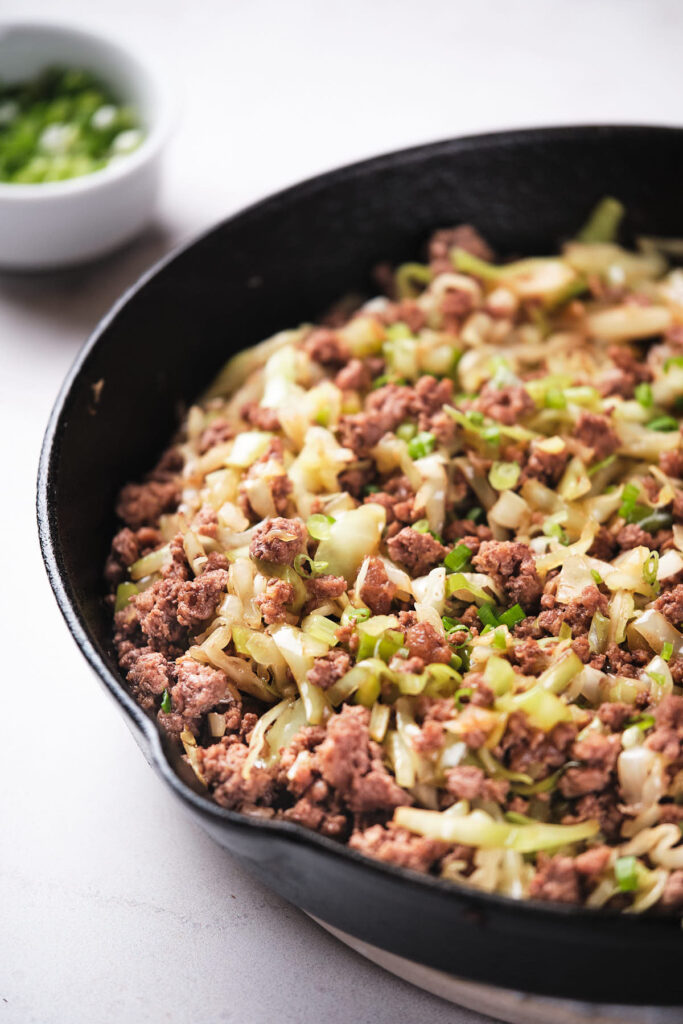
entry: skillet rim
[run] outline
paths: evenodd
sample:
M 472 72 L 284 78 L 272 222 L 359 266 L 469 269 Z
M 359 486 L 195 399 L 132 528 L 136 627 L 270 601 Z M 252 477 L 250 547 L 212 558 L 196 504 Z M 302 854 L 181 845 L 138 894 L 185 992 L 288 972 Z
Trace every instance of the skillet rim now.
M 56 513 L 53 500 L 65 413 L 69 399 L 95 348 L 124 307 L 164 269 L 195 246 L 234 223 L 285 206 L 342 181 L 356 179 L 387 167 L 397 168 L 428 156 L 515 147 L 541 140 L 547 143 L 628 137 L 683 137 L 683 128 L 670 125 L 600 123 L 511 129 L 444 139 L 377 155 L 318 174 L 249 204 L 173 248 L 138 277 L 101 318 L 77 354 L 63 382 L 52 409 L 41 448 L 37 480 L 36 509 L 41 553 L 51 587 L 70 633 L 92 669 L 127 718 L 155 769 L 178 798 L 194 812 L 229 830 L 255 830 L 276 835 L 293 844 L 308 845 L 329 856 L 352 862 L 359 870 L 400 880 L 406 886 L 418 891 L 425 888 L 472 909 L 525 919 L 518 924 L 541 928 L 561 924 L 583 930 L 587 928 L 627 940 L 632 935 L 643 942 L 680 939 L 680 920 L 674 916 L 627 915 L 622 912 L 527 899 L 518 900 L 495 893 L 487 893 L 371 858 L 297 824 L 284 821 L 257 818 L 224 808 L 194 790 L 175 772 L 165 752 L 157 726 L 128 693 L 121 678 L 112 672 L 99 654 L 79 610 L 77 598 L 63 566 Z

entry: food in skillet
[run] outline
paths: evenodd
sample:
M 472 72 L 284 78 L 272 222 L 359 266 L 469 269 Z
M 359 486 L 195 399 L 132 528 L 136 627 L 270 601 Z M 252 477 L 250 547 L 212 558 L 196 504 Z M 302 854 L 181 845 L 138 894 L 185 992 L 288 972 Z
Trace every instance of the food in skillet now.
M 203 401 L 190 409 L 177 440 L 145 482 L 124 487 L 116 509 L 125 526 L 114 539 L 106 576 L 115 594 L 115 645 L 131 691 L 185 754 L 202 785 L 222 807 L 301 824 L 373 857 L 492 892 L 637 912 L 683 910 L 683 450 L 679 428 L 683 395 L 683 270 L 670 270 L 657 240 L 628 252 L 614 243 L 621 206 L 605 199 L 579 236 L 554 257 L 500 263 L 470 226 L 436 232 L 429 243 L 429 264 L 404 264 L 389 280 L 389 294 L 322 325 L 286 331 L 231 360 Z

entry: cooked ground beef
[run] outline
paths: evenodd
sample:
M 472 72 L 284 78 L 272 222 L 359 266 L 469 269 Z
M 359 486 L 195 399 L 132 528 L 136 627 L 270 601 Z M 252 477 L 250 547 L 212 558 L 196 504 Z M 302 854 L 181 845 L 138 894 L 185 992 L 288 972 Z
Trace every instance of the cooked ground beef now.
M 665 635 L 659 614 L 676 630 L 683 624 L 683 574 L 676 569 L 683 505 L 681 432 L 650 430 L 646 443 L 625 401 L 653 407 L 640 418 L 679 417 L 683 389 L 666 362 L 683 348 L 678 325 L 649 341 L 634 334 L 609 345 L 593 327 L 616 304 L 622 324 L 645 303 L 671 317 L 651 282 L 638 292 L 591 275 L 580 301 L 544 294 L 543 264 L 510 265 L 496 281 L 486 268 L 463 274 L 455 248 L 487 261 L 494 256 L 473 228 L 462 226 L 432 236 L 426 271 L 380 271 L 389 296 L 364 306 L 342 302 L 318 325 L 279 337 L 234 394 L 222 393 L 193 407 L 176 440 L 142 482 L 125 485 L 116 504 L 120 522 L 105 566 L 116 653 L 130 691 L 192 765 L 210 797 L 227 808 L 312 829 L 369 857 L 461 882 L 509 891 L 511 873 L 524 896 L 576 904 L 615 890 L 615 863 L 634 829 L 665 826 L 677 841 L 683 761 L 683 662 L 675 632 Z M 683 912 L 683 872 L 669 870 L 656 911 Z M 644 827 L 628 764 L 642 752 L 652 773 L 643 787 L 649 824 Z M 500 833 L 505 862 L 471 844 L 489 815 Z M 296 403 L 270 405 L 275 376 L 298 389 Z M 526 827 L 538 843 L 520 856 L 514 842 Z M 642 879 L 661 864 L 648 853 L 637 855 Z M 628 909 L 636 894 L 619 891 L 609 909 Z M 544 852 L 547 825 L 566 831 Z M 639 547 L 668 557 L 664 562 L 635 555 Z M 510 489 L 500 491 L 501 462 L 510 474 Z

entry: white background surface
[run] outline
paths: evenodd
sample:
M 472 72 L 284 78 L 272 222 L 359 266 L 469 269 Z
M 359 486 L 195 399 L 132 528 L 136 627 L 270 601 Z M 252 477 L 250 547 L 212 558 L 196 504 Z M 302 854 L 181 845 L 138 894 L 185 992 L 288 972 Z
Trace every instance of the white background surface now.
M 425 995 L 359 959 L 249 877 L 184 817 L 143 760 L 121 717 L 99 689 L 59 617 L 41 567 L 33 514 L 34 479 L 41 436 L 56 391 L 79 346 L 114 298 L 162 251 L 249 200 L 328 167 L 390 148 L 466 132 L 519 125 L 599 121 L 681 123 L 683 5 L 674 0 L 549 0 L 545 2 L 433 0 L 347 0 L 341 4 L 275 0 L 163 0 L 61 0 L 60 4 L 0 0 L 0 17 L 57 16 L 117 34 L 156 62 L 179 100 L 178 128 L 169 149 L 158 226 L 135 246 L 96 266 L 70 273 L 32 278 L 0 276 L 0 435 L 2 447 L 2 624 L 0 839 L 0 1022 L 95 1024 L 117 1021 L 283 1022 L 473 1024 L 484 1019 Z

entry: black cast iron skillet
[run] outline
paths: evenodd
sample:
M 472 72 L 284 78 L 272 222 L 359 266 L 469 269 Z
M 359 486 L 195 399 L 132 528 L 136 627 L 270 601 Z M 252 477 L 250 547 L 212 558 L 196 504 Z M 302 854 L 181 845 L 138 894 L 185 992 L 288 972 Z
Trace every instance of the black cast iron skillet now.
M 341 930 L 385 949 L 458 976 L 534 992 L 585 999 L 662 1004 L 683 1003 L 683 935 L 678 920 L 661 917 L 637 918 L 564 906 L 522 903 L 465 889 L 367 859 L 294 824 L 256 820 L 217 807 L 178 774 L 177 756 L 165 748 L 155 726 L 127 693 L 110 646 L 110 616 L 103 604 L 102 568 L 115 527 L 112 511 L 118 487 L 150 467 L 177 425 L 178 409 L 199 393 L 229 355 L 286 326 L 311 318 L 348 290 L 368 291 L 371 267 L 379 261 L 413 258 L 432 229 L 465 221 L 476 225 L 501 253 L 544 254 L 574 232 L 594 202 L 607 193 L 618 197 L 628 206 L 628 231 L 683 236 L 682 176 L 683 130 L 640 127 L 580 127 L 509 132 L 455 140 L 403 151 L 335 171 L 274 196 L 229 219 L 156 266 L 118 302 L 82 349 L 59 395 L 45 437 L 38 480 L 38 518 L 43 555 L 53 590 L 76 642 L 126 718 L 146 756 L 189 812 L 207 831 L 283 897 Z

